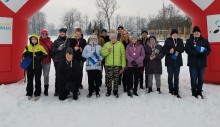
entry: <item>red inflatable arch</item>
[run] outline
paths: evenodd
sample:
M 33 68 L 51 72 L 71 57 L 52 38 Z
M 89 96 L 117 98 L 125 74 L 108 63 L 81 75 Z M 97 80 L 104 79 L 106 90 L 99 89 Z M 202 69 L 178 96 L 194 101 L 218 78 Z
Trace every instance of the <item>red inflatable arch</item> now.
M 28 34 L 28 19 L 50 0 L 0 0 L 0 9 L 1 7 L 0 16 L 0 76 L 0 84 L 4 83 L 5 84 L 17 82 L 23 78 L 23 70 L 19 67 L 20 63 L 22 52 L 27 42 Z M 203 37 L 209 38 L 211 43 L 212 51 L 211 55 L 208 60 L 208 66 L 206 70 L 205 77 L 206 82 L 216 83 L 220 83 L 220 78 L 218 78 L 220 74 L 220 52 L 217 50 L 220 49 L 220 33 L 217 32 L 219 28 L 220 24 L 220 0 L 206 0 L 204 3 L 204 0 L 170 0 L 174 3 L 192 18 L 193 22 L 193 25 L 197 25 L 201 28 Z
M 203 36 L 208 39 L 210 43 L 212 51 L 210 56 L 208 58 L 208 65 L 205 72 L 205 76 L 204 78 L 205 82 L 211 83 L 220 84 L 220 35 L 220 0 L 171 0 L 171 1 L 192 18 L 193 26 L 197 25 L 198 26 L 200 27 L 202 32 L 202 36 Z

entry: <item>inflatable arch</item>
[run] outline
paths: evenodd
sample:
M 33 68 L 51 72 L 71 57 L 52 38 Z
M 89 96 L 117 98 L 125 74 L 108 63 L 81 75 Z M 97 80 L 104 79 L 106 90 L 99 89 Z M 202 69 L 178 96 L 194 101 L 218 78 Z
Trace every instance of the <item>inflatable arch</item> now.
M 17 82 L 23 78 L 23 70 L 19 67 L 20 63 L 22 52 L 27 42 L 28 34 L 28 19 L 50 0 L 0 0 L 0 61 L 0 84 L 7 84 Z M 208 60 L 208 66 L 205 73 L 205 81 L 212 83 L 220 83 L 220 77 L 219 79 L 220 71 L 220 51 L 218 51 L 220 48 L 220 31 L 219 33 L 220 25 L 220 0 L 170 0 L 175 4 L 187 14 L 191 17 L 193 22 L 193 26 L 197 25 L 201 28 L 203 36 L 209 39 L 211 43 L 212 52 Z

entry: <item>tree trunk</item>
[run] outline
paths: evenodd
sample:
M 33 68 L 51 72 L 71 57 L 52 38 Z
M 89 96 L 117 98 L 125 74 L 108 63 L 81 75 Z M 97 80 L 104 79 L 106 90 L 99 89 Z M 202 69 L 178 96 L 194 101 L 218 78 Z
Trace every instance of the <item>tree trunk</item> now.
M 110 24 L 110 18 L 108 18 L 108 25 L 109 31 L 110 33 L 110 27 L 111 29 Z

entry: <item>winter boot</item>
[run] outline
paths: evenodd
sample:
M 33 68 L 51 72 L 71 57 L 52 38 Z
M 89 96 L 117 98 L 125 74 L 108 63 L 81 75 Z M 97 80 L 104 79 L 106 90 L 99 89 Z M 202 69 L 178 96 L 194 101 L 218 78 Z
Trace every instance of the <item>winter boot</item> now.
M 181 97 L 178 93 L 176 96 L 177 98 L 181 99 Z
M 109 90 L 107 90 L 106 96 L 109 97 L 111 95 L 111 91 Z
M 90 93 L 86 96 L 89 98 L 92 96 L 92 92 L 88 92 Z
M 58 94 L 56 91 L 54 94 L 55 97 L 59 95 Z
M 132 97 L 132 95 L 130 91 L 127 91 L 128 96 L 131 97 Z
M 197 91 L 197 94 L 199 97 L 200 95 L 203 100 L 204 98 L 204 97 L 202 93 L 202 91 Z
M 73 95 L 73 100 L 77 100 L 78 98 L 78 94 L 76 93 L 74 94 Z
M 96 95 L 96 97 L 99 98 L 100 96 L 99 92 L 97 90 Z
M 161 94 L 161 92 L 160 88 L 157 88 L 158 93 Z
M 152 90 L 152 87 L 148 87 L 148 93 L 154 92 Z
M 46 84 L 44 86 L 44 95 L 47 96 L 48 96 L 48 90 L 49 86 L 50 85 Z
M 133 92 L 133 95 L 138 96 L 137 92 Z
M 28 96 L 28 100 L 31 100 L 32 98 L 32 96 Z
M 33 100 L 35 101 L 39 100 L 40 96 L 35 96 Z
M 117 99 L 119 96 L 118 91 L 114 91 L 114 95 Z
M 173 95 L 174 95 L 173 91 L 169 91 L 170 94 Z

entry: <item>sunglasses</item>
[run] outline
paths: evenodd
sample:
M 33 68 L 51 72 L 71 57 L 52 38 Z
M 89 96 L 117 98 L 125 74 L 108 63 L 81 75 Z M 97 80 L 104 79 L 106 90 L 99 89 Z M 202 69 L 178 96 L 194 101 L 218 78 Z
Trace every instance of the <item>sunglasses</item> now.
M 48 36 L 48 34 L 42 34 L 42 36 Z

